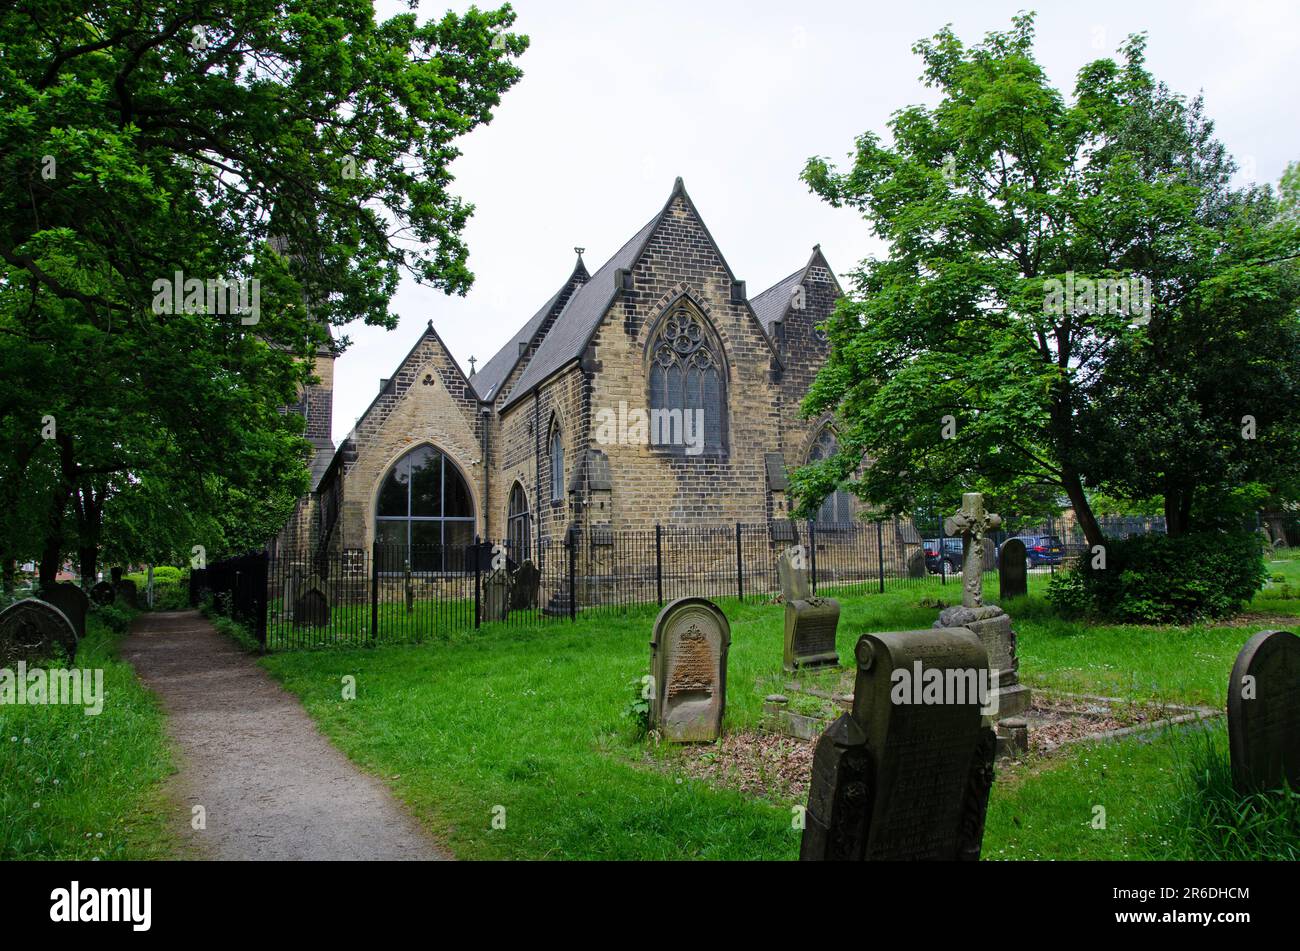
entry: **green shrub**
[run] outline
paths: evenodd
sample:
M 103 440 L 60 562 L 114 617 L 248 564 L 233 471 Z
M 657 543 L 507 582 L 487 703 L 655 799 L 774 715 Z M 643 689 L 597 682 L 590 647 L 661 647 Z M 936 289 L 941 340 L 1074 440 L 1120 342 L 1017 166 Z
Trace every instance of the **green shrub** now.
M 1106 542 L 1104 567 L 1094 567 L 1094 558 L 1087 552 L 1072 571 L 1056 575 L 1049 584 L 1047 597 L 1060 613 L 1070 615 L 1089 615 L 1136 623 L 1190 622 L 1200 618 L 1221 618 L 1235 613 L 1252 598 L 1267 578 L 1257 534 L 1209 532 L 1183 536 L 1149 535 Z
M 130 609 L 116 603 L 107 605 L 98 605 L 92 602 L 90 607 L 91 615 L 96 618 L 114 633 L 119 634 L 126 632 L 135 613 Z

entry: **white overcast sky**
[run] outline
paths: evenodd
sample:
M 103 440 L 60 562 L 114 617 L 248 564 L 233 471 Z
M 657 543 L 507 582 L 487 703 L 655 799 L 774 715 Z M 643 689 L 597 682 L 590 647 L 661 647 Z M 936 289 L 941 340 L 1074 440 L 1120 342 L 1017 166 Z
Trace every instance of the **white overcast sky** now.
M 466 233 L 476 284 L 466 297 L 449 297 L 405 280 L 393 303 L 402 323 L 394 332 L 350 324 L 352 346 L 335 365 L 334 440 L 341 441 L 430 319 L 466 372 L 471 354 L 482 364 L 553 294 L 571 270 L 576 245 L 593 271 L 660 208 L 679 174 L 728 261 L 753 294 L 800 267 L 817 242 L 840 274 L 881 248 L 854 212 L 832 209 L 808 192 L 797 176 L 809 155 L 845 161 L 856 136 L 867 129 L 883 134 L 894 110 L 935 97 L 917 80 L 922 67 L 910 46 L 950 22 L 967 46 L 1008 25 L 1019 9 L 1037 10 L 1037 58 L 1067 97 L 1080 65 L 1114 51 L 1129 32 L 1149 32 L 1148 64 L 1157 77 L 1187 96 L 1203 91 L 1218 134 L 1242 167 L 1241 178 L 1275 183 L 1288 161 L 1300 158 L 1300 128 L 1294 108 L 1300 50 L 1300 6 L 1286 0 L 1213 2 L 945 2 L 648 0 L 516 0 L 516 32 L 528 34 L 532 46 L 520 60 L 524 78 L 504 98 L 491 123 L 461 140 L 463 155 L 453 166 L 455 192 L 477 206 Z M 421 19 L 470 4 L 421 0 Z M 378 0 L 381 16 L 403 11 L 404 3 Z

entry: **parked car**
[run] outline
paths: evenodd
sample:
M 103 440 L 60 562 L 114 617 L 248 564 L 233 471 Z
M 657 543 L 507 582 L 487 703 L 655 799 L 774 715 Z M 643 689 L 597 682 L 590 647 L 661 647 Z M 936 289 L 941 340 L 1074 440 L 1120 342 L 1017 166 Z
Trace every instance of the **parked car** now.
M 937 574 L 944 570 L 948 574 L 958 574 L 962 571 L 963 557 L 963 540 L 958 537 L 944 537 L 942 541 L 943 558 L 940 558 L 940 538 L 923 539 L 923 544 L 927 569 L 930 573 Z M 941 569 L 941 563 L 946 563 L 946 569 Z
M 1022 535 L 1013 537 L 1024 544 L 1026 551 L 1026 567 L 1030 569 L 1048 565 L 1058 565 L 1062 563 L 1065 553 L 1064 547 L 1059 537 L 1052 535 Z M 1014 539 L 1009 538 L 1002 545 Z

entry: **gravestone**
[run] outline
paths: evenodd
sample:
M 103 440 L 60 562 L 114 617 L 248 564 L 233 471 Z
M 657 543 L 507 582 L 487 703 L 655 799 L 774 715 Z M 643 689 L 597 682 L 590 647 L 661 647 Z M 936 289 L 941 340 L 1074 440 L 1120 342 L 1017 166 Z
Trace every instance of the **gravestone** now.
M 665 606 L 656 619 L 651 644 L 651 670 L 654 681 L 654 698 L 651 708 L 651 727 L 659 730 L 664 740 L 671 742 L 713 742 L 719 737 L 725 708 L 727 657 L 731 638 L 729 624 L 721 610 L 708 599 L 688 597 L 675 600 Z
M 923 547 L 914 550 L 908 555 L 906 564 L 907 570 L 907 576 L 914 579 L 927 577 L 928 571 Z
M 525 560 L 515 572 L 512 578 L 510 597 L 510 609 L 515 610 L 522 610 L 536 608 L 538 596 L 540 584 L 540 572 L 534 563 L 530 560 Z
M 997 670 L 998 694 L 993 715 L 997 718 L 1018 716 L 1030 706 L 1030 689 L 1019 682 L 1016 636 L 1009 616 L 998 606 L 984 604 L 982 592 L 983 579 L 982 560 L 978 555 L 986 534 L 1002 525 L 1000 516 L 985 512 L 981 493 L 964 493 L 961 510 L 944 522 L 947 535 L 963 537 L 962 605 L 943 609 L 933 627 L 970 629 L 979 637 L 986 651 L 990 670 Z
M 785 608 L 784 666 L 787 671 L 838 665 L 839 661 L 836 651 L 836 634 L 841 607 L 835 599 L 817 597 L 812 593 L 807 569 L 802 565 L 804 554 L 800 548 L 784 550 L 778 560 L 778 573 Z
M 857 670 L 852 713 L 841 715 L 816 742 L 800 860 L 978 860 L 991 784 L 997 736 L 982 717 L 979 684 L 987 685 L 988 663 L 982 643 L 972 631 L 954 628 L 863 635 L 856 646 Z M 936 678 L 940 684 L 936 702 L 925 685 Z
M 57 583 L 42 591 L 41 600 L 53 605 L 61 611 L 70 621 L 78 638 L 84 638 L 86 633 L 86 616 L 89 609 L 89 598 L 77 585 L 67 582 Z
M 20 661 L 29 664 L 39 664 L 52 658 L 57 648 L 61 647 L 71 662 L 77 651 L 77 636 L 71 621 L 54 605 L 36 599 L 28 598 L 13 603 L 0 612 L 0 668 L 13 669 Z
M 1004 542 L 1000 549 L 998 558 L 999 592 L 1001 599 L 1024 596 L 1027 594 L 1027 574 L 1026 549 L 1022 540 L 1013 538 Z
M 117 582 L 114 586 L 115 593 L 118 599 L 122 601 L 124 605 L 130 608 L 136 608 L 138 605 L 138 596 L 136 583 L 128 578 Z
M 1228 696 L 1228 726 L 1230 755 L 1234 784 L 1242 793 L 1280 788 L 1285 780 L 1293 790 L 1300 789 L 1300 637 L 1286 631 L 1261 631 L 1249 639 L 1238 655 L 1232 671 Z
M 91 587 L 89 595 L 92 601 L 101 606 L 109 605 L 114 603 L 116 598 L 116 594 L 112 585 L 107 581 L 100 581 Z
M 319 628 L 329 625 L 331 613 L 330 603 L 327 595 L 323 588 L 318 585 L 314 584 L 306 588 L 294 603 L 294 620 L 295 624 Z
M 483 621 L 501 621 L 506 619 L 509 605 L 509 575 L 506 568 L 499 568 L 486 575 L 483 579 L 482 601 Z
M 111 582 L 115 588 L 122 579 L 123 573 L 123 569 L 119 566 L 110 568 Z

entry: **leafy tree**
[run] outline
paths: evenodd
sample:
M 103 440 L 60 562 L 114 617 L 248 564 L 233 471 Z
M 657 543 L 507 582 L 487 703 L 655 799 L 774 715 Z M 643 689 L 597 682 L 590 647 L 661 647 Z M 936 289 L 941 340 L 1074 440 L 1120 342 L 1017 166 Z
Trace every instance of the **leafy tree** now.
M 937 106 L 904 108 L 891 119 L 892 145 L 867 132 L 859 138 L 851 169 L 838 172 L 822 157 L 809 160 L 803 179 L 830 204 L 859 209 L 890 248 L 888 258 L 864 262 L 827 325 L 833 350 L 804 403 L 807 413 L 837 411 L 840 454 L 795 473 L 794 487 L 806 512 L 839 481 L 884 510 L 908 511 L 920 497 L 953 496 L 963 485 L 1014 498 L 1067 497 L 1090 544 L 1102 541 L 1087 489 L 1103 489 L 1132 499 L 1163 495 L 1171 534 L 1191 530 L 1205 503 L 1222 503 L 1241 482 L 1266 481 L 1296 437 L 1300 351 L 1295 347 L 1296 296 L 1284 262 L 1300 248 L 1296 230 L 1276 225 L 1267 189 L 1231 189 L 1232 166 L 1197 98 L 1187 101 L 1153 79 L 1144 64 L 1145 37 L 1129 37 L 1119 62 L 1104 58 L 1080 70 L 1070 103 L 1051 85 L 1033 55 L 1033 17 L 1025 14 L 968 50 L 948 28 L 913 47 L 925 63 L 924 80 L 943 93 Z M 1259 439 L 1242 439 L 1242 416 L 1254 414 Z M 1206 360 L 1205 344 L 1221 349 Z
M 403 271 L 448 293 L 465 293 L 472 281 L 462 232 L 473 207 L 450 192 L 457 138 L 491 119 L 492 110 L 521 74 L 513 61 L 527 46 L 526 38 L 505 32 L 515 18 L 509 5 L 418 23 L 413 12 L 378 22 L 370 0 L 241 0 L 78 3 L 44 0 L 0 8 L 0 364 L 6 382 L 0 394 L 0 560 L 41 555 L 43 577 L 56 569 L 63 552 L 79 547 L 84 563 L 100 545 L 104 513 L 122 512 L 114 534 L 121 551 L 163 544 L 145 536 L 141 512 L 111 501 L 119 494 L 183 501 L 191 518 L 159 517 L 159 524 L 215 527 L 217 544 L 251 541 L 237 529 L 265 531 L 271 514 L 307 484 L 301 422 L 281 412 L 308 379 L 309 358 L 333 324 L 396 325 L 389 302 Z M 231 313 L 214 293 L 220 280 L 259 298 L 257 313 Z M 48 439 L 41 420 L 53 416 L 58 434 Z M 177 278 L 202 282 L 197 296 Z

